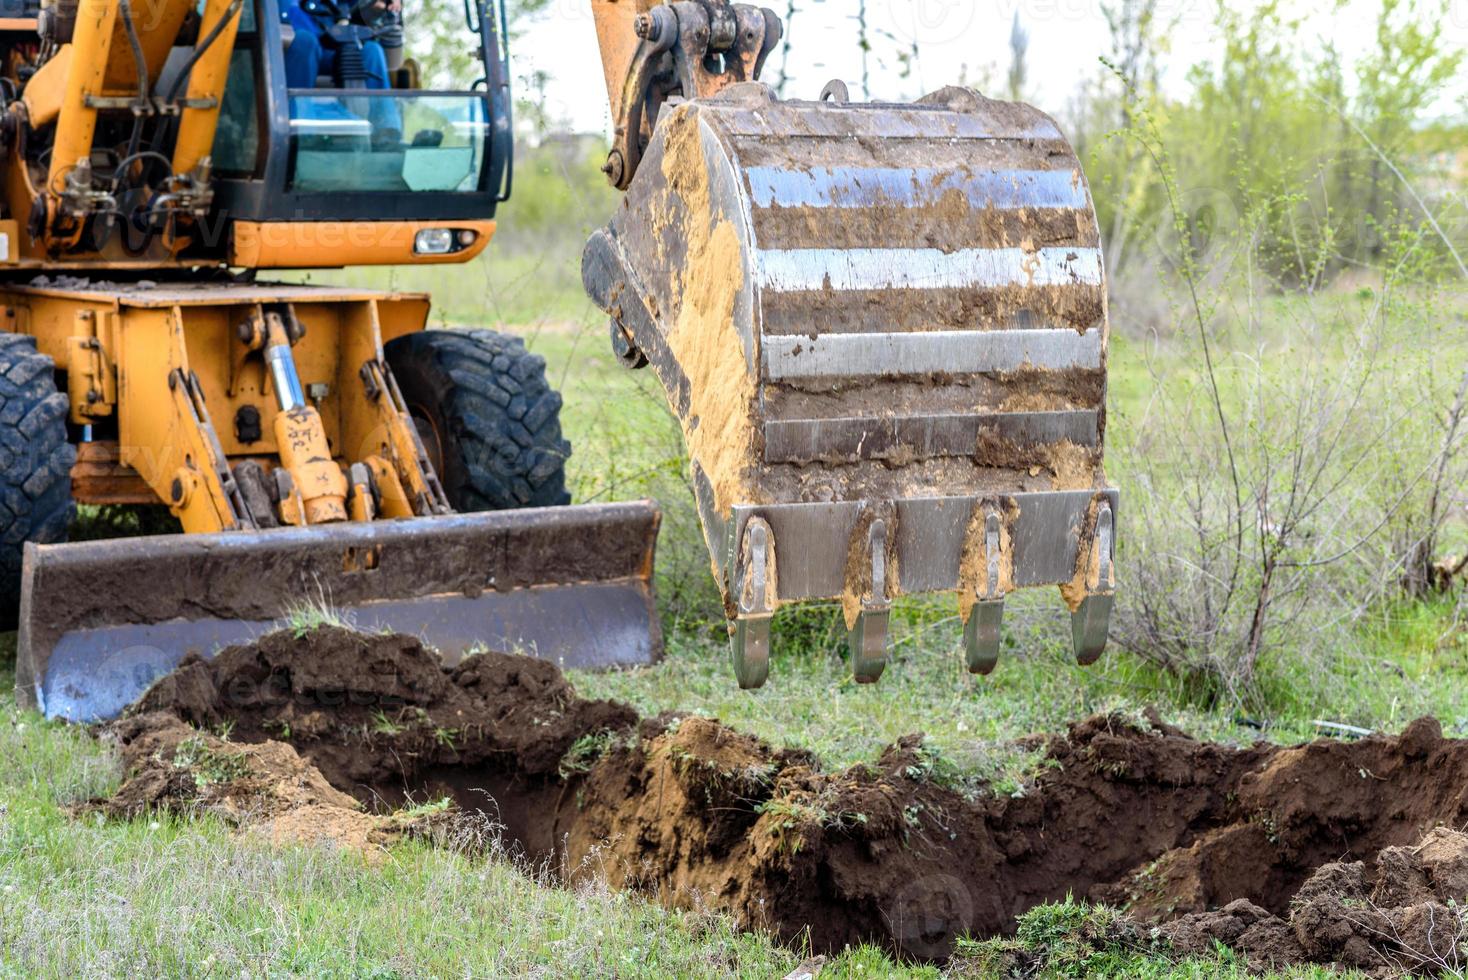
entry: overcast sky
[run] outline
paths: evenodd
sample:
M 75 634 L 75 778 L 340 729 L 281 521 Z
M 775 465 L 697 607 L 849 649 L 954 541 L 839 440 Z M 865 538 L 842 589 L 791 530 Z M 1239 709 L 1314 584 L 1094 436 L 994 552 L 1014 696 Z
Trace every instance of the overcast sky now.
M 1109 36 L 1099 0 L 868 0 L 869 33 L 879 53 L 871 58 L 872 98 L 908 99 L 961 80 L 1001 96 L 1009 65 L 1009 36 L 1016 9 L 1030 38 L 1026 100 L 1059 115 L 1082 82 L 1102 71 L 1097 58 L 1109 54 Z M 552 0 L 550 11 L 524 27 L 512 50 L 516 75 L 522 78 L 537 70 L 550 74 L 547 96 L 552 116 L 578 131 L 606 131 L 609 111 L 588 0 Z M 840 77 L 851 83 L 853 96 L 858 95 L 862 69 L 855 0 L 796 0 L 796 15 L 788 27 L 791 41 L 790 64 L 784 67 L 777 53 L 765 70 L 767 81 L 789 72 L 786 96 L 815 98 L 827 80 Z M 1218 56 L 1214 38 L 1215 0 L 1161 0 L 1162 20 L 1174 24 L 1163 84 L 1173 91 L 1184 89 L 1188 66 Z M 1302 40 L 1310 46 L 1329 39 L 1350 58 L 1371 46 L 1379 0 L 1349 0 L 1342 14 L 1306 13 Z M 1468 46 L 1468 0 L 1451 0 L 1445 30 L 1452 42 Z M 910 77 L 902 78 L 892 54 L 916 42 L 920 55 Z M 1441 100 L 1438 111 L 1445 114 L 1462 111 L 1463 87 Z M 1297 11 L 1319 10 L 1331 4 L 1298 2 Z M 763 0 L 783 16 L 787 0 Z

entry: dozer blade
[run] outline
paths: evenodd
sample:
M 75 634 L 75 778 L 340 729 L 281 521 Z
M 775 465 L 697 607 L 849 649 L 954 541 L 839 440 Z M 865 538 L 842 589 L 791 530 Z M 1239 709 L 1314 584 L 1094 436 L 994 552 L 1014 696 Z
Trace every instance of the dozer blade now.
M 48 716 L 86 722 L 113 717 L 192 650 L 206 656 L 279 627 L 300 611 L 323 606 L 357 628 L 415 634 L 453 663 L 475 648 L 525 653 L 575 668 L 649 664 L 661 656 L 660 626 L 654 606 L 652 570 L 660 513 L 651 501 L 214 534 L 154 537 L 25 547 L 17 680 L 18 698 Z
M 1072 611 L 1077 658 L 1090 663 L 1104 645 L 1114 585 L 1112 557 L 1117 496 L 1102 469 L 1108 324 L 1099 231 L 1079 160 L 1052 120 L 1035 109 L 951 87 L 909 105 L 779 101 L 764 84 L 747 83 L 663 111 L 622 209 L 588 244 L 582 263 L 586 288 L 612 320 L 613 341 L 626 364 L 650 363 L 685 428 L 704 533 L 731 622 L 736 671 L 745 687 L 763 682 L 770 616 L 782 604 L 807 599 L 842 599 L 857 680 L 876 680 L 887 657 L 887 611 L 898 594 L 958 592 L 970 669 L 987 673 L 1000 653 L 1003 598 L 1018 587 L 1057 585 Z

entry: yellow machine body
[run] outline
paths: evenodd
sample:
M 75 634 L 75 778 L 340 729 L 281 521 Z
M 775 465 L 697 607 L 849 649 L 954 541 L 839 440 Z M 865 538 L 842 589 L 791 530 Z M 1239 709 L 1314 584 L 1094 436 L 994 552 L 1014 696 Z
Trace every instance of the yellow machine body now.
M 494 0 L 465 4 L 485 76 L 457 92 L 422 91 L 412 70 L 374 88 L 337 58 L 336 77 L 302 79 L 291 30 L 321 30 L 337 46 L 379 43 L 362 5 L 343 0 L 340 19 L 304 21 L 282 0 L 43 0 L 33 28 L 0 24 L 0 150 L 0 309 L 34 352 L 0 336 L 0 356 L 49 359 L 68 398 L 74 500 L 85 505 L 164 503 L 189 534 L 124 543 L 26 545 L 20 597 L 19 691 L 51 715 L 87 719 L 112 715 L 191 648 L 207 652 L 266 624 L 313 593 L 350 609 L 363 625 L 420 633 L 450 656 L 481 644 L 524 649 L 577 666 L 647 663 L 660 653 L 650 576 L 659 515 L 652 504 L 456 515 L 447 485 L 472 509 L 545 506 L 529 481 L 561 472 L 569 445 L 539 436 L 560 400 L 524 394 L 544 363 L 493 338 L 426 330 L 427 297 L 262 283 L 254 270 L 469 262 L 487 246 L 512 179 L 509 74 Z M 858 102 L 835 80 L 813 102 L 780 99 L 757 79 L 784 31 L 773 11 L 727 0 L 590 0 L 615 128 L 604 172 L 627 198 L 583 252 L 583 284 L 608 318 L 613 352 L 628 368 L 651 367 L 683 427 L 711 565 L 723 596 L 738 683 L 758 688 L 769 674 L 772 618 L 785 603 L 840 599 L 856 679 L 876 682 L 888 661 L 891 603 L 904 594 L 956 592 L 968 668 L 986 674 L 998 662 L 1005 597 L 1019 587 L 1060 586 L 1081 663 L 1102 654 L 1114 597 L 1115 492 L 1102 467 L 1109 326 L 1100 235 L 1081 163 L 1053 120 L 1033 108 L 947 87 L 906 105 Z M 452 420 L 404 399 L 409 374 L 433 392 L 470 392 Z M 445 448 L 477 425 L 495 438 L 456 455 Z
M 390 461 L 397 486 L 429 492 L 418 466 L 420 448 L 411 420 L 386 389 L 369 398 L 361 373 L 369 366 L 381 371 L 384 341 L 423 328 L 429 309 L 428 297 L 330 288 L 241 286 L 162 289 L 155 287 L 102 290 L 31 287 L 0 293 L 9 329 L 36 336 L 39 349 L 65 368 L 73 423 L 87 425 L 116 418 L 117 440 L 82 442 L 72 492 L 78 504 L 168 504 L 188 532 L 235 530 L 244 526 L 224 474 L 241 459 L 256 459 L 269 471 L 287 462 L 298 489 L 315 484 L 309 468 L 326 460 L 339 475 L 352 463 L 379 457 Z M 310 402 L 310 418 L 296 419 L 279 410 L 263 343 L 254 349 L 240 335 L 281 306 L 289 306 L 306 331 L 292 347 L 299 375 Z M 252 411 L 270 423 L 243 432 L 234 420 Z M 295 445 L 311 447 L 311 454 L 295 452 Z M 399 495 L 394 508 L 412 506 Z
M 30 19 L 0 21 L 0 74 L 9 81 L 0 110 L 0 356 L 16 357 L 16 377 L 45 375 L 66 398 L 65 418 L 52 417 L 54 392 L 0 389 L 0 406 L 61 437 L 70 463 L 68 507 L 166 507 L 185 534 L 63 544 L 64 526 L 0 528 L 25 540 L 22 563 L 0 555 L 7 617 L 19 606 L 18 695 L 53 716 L 84 720 L 112 716 L 191 650 L 205 654 L 264 629 L 303 603 L 326 604 L 364 627 L 421 634 L 449 660 L 485 644 L 592 666 L 649 662 L 661 652 L 650 578 L 659 514 L 652 503 L 567 508 L 560 480 L 566 452 L 540 362 L 516 341 L 483 332 L 425 331 L 431 306 L 427 295 L 257 281 L 254 270 L 462 263 L 478 258 L 495 234 L 495 205 L 508 196 L 510 131 L 502 26 L 488 0 L 476 0 L 467 25 L 487 77 L 458 91 L 420 91 L 416 71 L 395 73 L 384 90 L 341 67 L 303 91 L 290 85 L 284 54 L 297 40 L 284 0 L 39 0 Z M 436 334 L 442 339 L 402 350 L 437 388 L 414 397 L 450 398 L 466 384 L 462 413 L 407 402 L 390 362 L 392 341 Z M 378 25 L 348 17 L 315 21 L 332 44 L 376 43 Z M 9 444 L 29 436 L 1 433 L 16 486 L 28 467 L 55 463 Z M 472 446 L 459 428 L 485 427 Z

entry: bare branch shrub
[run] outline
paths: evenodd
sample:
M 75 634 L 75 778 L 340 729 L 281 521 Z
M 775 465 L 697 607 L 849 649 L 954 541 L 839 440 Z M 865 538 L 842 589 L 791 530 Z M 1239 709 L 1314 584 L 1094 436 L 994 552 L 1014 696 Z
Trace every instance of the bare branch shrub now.
M 1468 422 L 1468 364 L 1461 369 L 1456 392 L 1445 412 L 1428 414 L 1429 426 L 1441 439 L 1428 491 L 1418 502 L 1420 506 L 1403 508 L 1400 518 L 1391 522 L 1393 553 L 1401 558 L 1400 586 L 1406 595 L 1416 600 L 1449 591 L 1468 564 L 1468 547 L 1461 558 L 1438 558 L 1444 528 L 1454 508 L 1464 503 L 1464 488 L 1468 486 L 1468 467 L 1461 458 Z M 1413 181 L 1351 117 L 1333 105 L 1329 105 L 1365 143 L 1378 162 L 1391 174 L 1420 212 L 1423 220 L 1449 256 L 1461 282 L 1468 287 L 1468 266 L 1443 223 L 1414 185 Z M 1462 328 L 1464 316 L 1450 308 L 1432 312 Z
M 1468 369 L 1464 369 L 1455 394 L 1445 410 L 1424 412 L 1428 437 L 1439 435 L 1440 444 L 1426 491 L 1401 510 L 1397 519 L 1390 522 L 1387 550 L 1399 563 L 1398 584 L 1405 595 L 1414 599 L 1424 599 L 1445 593 L 1454 588 L 1468 564 L 1468 548 L 1459 556 L 1443 555 L 1442 550 L 1449 522 L 1456 510 L 1462 512 L 1468 499 L 1468 466 L 1464 466 L 1463 449 L 1468 421 Z
M 1124 647 L 1189 683 L 1200 700 L 1253 707 L 1268 699 L 1258 680 L 1267 660 L 1282 649 L 1315 678 L 1327 678 L 1333 661 L 1351 653 L 1352 624 L 1381 592 L 1399 558 L 1375 545 L 1398 515 L 1429 497 L 1448 456 L 1428 426 L 1409 424 L 1428 417 L 1444 399 L 1420 340 L 1440 336 L 1432 323 L 1420 321 L 1421 303 L 1403 301 L 1430 288 L 1413 278 L 1419 238 L 1406 240 L 1381 271 L 1382 287 L 1366 296 L 1287 292 L 1255 263 L 1258 240 L 1278 227 L 1278 215 L 1298 205 L 1290 198 L 1268 202 L 1242 215 L 1226 246 L 1209 245 L 1210 265 L 1199 262 L 1198 218 L 1184 207 L 1166 150 L 1144 109 L 1134 134 L 1159 173 L 1173 221 L 1163 284 L 1186 330 L 1151 358 L 1153 396 L 1139 415 L 1112 425 L 1111 476 L 1122 485 L 1128 515 L 1119 566 L 1128 577 L 1115 629 Z M 1309 271 L 1325 265 L 1331 235 L 1298 244 L 1304 283 L 1320 281 Z

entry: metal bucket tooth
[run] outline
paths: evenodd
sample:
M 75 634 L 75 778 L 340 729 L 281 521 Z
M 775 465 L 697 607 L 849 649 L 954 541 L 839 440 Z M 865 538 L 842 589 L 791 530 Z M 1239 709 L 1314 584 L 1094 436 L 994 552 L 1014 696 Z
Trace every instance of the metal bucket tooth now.
M 1004 599 L 981 601 L 975 603 L 968 620 L 964 625 L 964 643 L 967 667 L 972 674 L 987 675 L 996 667 L 1000 655 Z
M 1110 619 L 1114 603 L 1114 571 L 1113 566 L 1114 520 L 1110 504 L 1103 502 L 1097 508 L 1094 530 L 1088 546 L 1081 549 L 1082 562 L 1077 573 L 1085 585 L 1086 593 L 1071 614 L 1073 648 L 1077 661 L 1082 667 L 1097 663 L 1108 641 Z
M 891 604 L 887 597 L 887 526 L 883 519 L 874 519 L 869 527 L 866 542 L 866 553 L 870 571 L 871 590 L 870 597 L 862 596 L 861 607 L 849 632 L 848 640 L 854 677 L 860 683 L 874 683 L 880 679 L 887 662 L 890 612 Z
M 1083 666 L 1091 666 L 1100 659 L 1108 640 L 1110 618 L 1114 603 L 1114 594 L 1096 594 L 1083 599 L 1078 609 L 1071 614 L 1072 637 L 1077 663 Z
M 888 648 L 890 607 L 873 608 L 865 606 L 857 617 L 856 623 L 849 632 L 848 640 L 851 653 L 853 674 L 858 683 L 866 684 L 878 682 L 884 671 L 888 660 Z
M 731 651 L 733 667 L 740 689 L 753 690 L 761 688 L 768 678 L 772 615 L 760 616 L 740 616 L 733 621 L 731 636 Z
M 986 507 L 983 516 L 983 551 L 981 556 L 983 578 L 976 588 L 976 599 L 964 623 L 964 642 L 967 666 L 971 673 L 988 675 L 998 663 L 1002 638 L 1002 625 L 1005 596 L 1002 569 L 1006 563 L 1012 567 L 1014 556 L 1005 554 L 1003 525 L 1000 515 L 994 507 Z
M 761 688 L 768 678 L 771 627 L 775 606 L 775 578 L 774 545 L 769 526 L 763 519 L 753 518 L 746 525 L 740 560 L 740 586 L 738 596 L 738 611 L 731 628 L 731 652 L 734 669 L 740 688 L 746 690 Z

